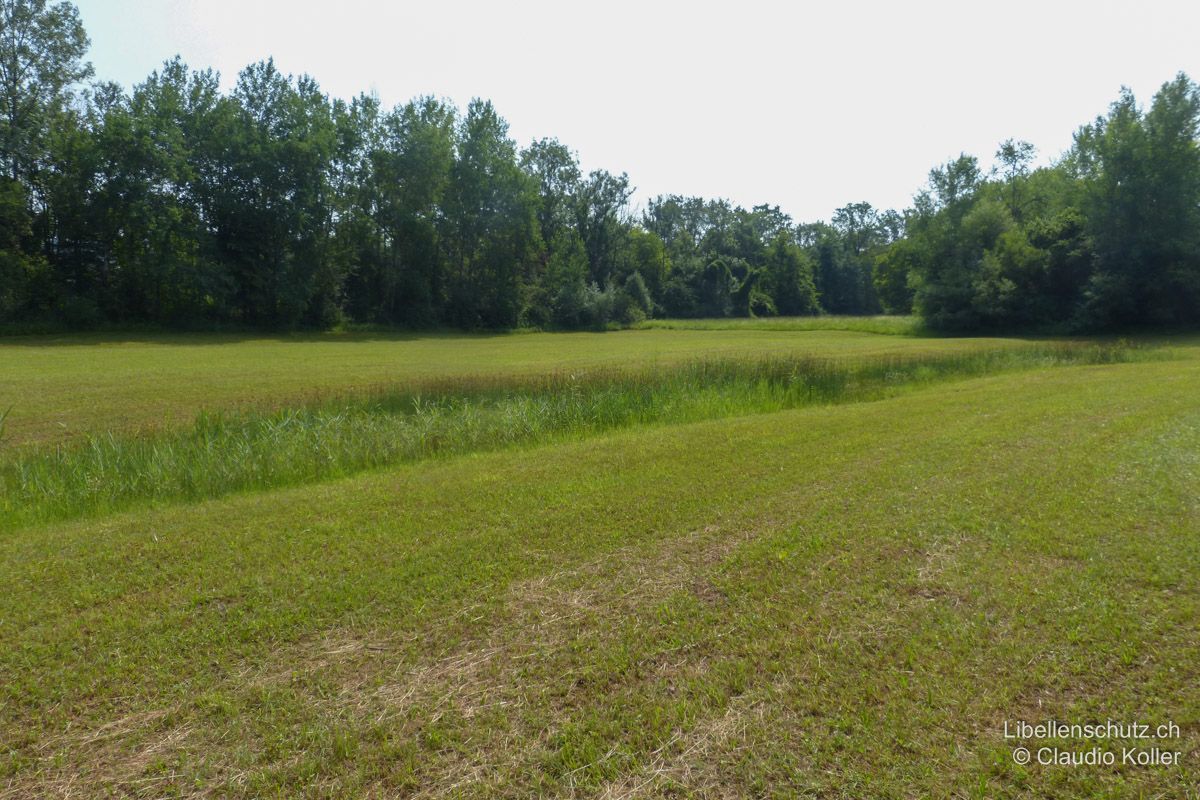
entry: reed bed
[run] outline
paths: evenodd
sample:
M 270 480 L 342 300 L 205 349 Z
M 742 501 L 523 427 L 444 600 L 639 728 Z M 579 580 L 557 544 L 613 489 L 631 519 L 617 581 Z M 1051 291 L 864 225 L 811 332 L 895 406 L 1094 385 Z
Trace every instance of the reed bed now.
M 94 435 L 80 443 L 14 453 L 0 463 L 0 530 L 43 522 L 96 515 L 154 503 L 192 501 L 334 478 L 399 463 L 589 435 L 632 426 L 681 423 L 801 407 L 805 405 L 872 400 L 933 382 L 1036 367 L 1110 363 L 1147 358 L 1152 351 L 1123 344 L 1060 343 L 978 350 L 954 355 L 892 356 L 851 361 L 813 358 L 711 359 L 663 367 L 558 372 L 536 377 L 449 380 L 417 392 L 385 386 L 362 394 L 323 398 L 300 407 L 271 410 L 204 412 L 188 427 L 150 433 Z
M 848 316 L 828 315 L 826 316 L 693 319 L 654 319 L 644 321 L 633 326 L 640 329 L 691 330 L 760 330 L 783 331 L 846 331 L 899 336 L 925 336 L 930 335 L 917 316 L 878 315 L 874 316 Z

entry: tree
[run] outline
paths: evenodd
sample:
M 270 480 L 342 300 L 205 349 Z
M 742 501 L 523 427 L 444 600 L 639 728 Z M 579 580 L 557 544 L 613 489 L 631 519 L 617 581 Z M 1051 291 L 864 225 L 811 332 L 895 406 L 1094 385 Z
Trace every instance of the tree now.
M 397 108 L 383 118 L 370 154 L 372 177 L 368 207 L 372 210 L 381 237 L 372 272 L 367 272 L 375 301 L 373 316 L 379 322 L 430 325 L 444 318 L 446 299 L 445 257 L 449 222 L 443 218 L 454 169 L 458 116 L 454 108 L 432 97 L 423 97 Z
M 980 186 L 982 176 L 976 157 L 960 153 L 959 157 L 931 170 L 929 177 L 929 188 L 935 198 L 939 208 L 948 209 L 961 209 L 964 203 L 969 203 Z
M 70 326 L 133 321 L 172 326 L 217 323 L 272 327 L 327 326 L 344 319 L 411 326 L 600 328 L 661 313 L 678 316 L 918 312 L 930 327 L 963 330 L 1020 326 L 1093 327 L 1200 322 L 1200 89 L 1183 73 L 1163 85 L 1145 110 L 1124 90 L 1104 115 L 1077 132 L 1073 149 L 1056 163 L 1033 170 L 1033 146 L 1010 138 L 1001 144 L 988 174 L 966 153 L 935 167 L 907 211 L 880 211 L 863 202 L 844 205 L 827 221 L 796 225 L 778 206 L 674 195 L 651 198 L 637 222 L 631 217 L 629 176 L 598 170 L 582 176 L 575 153 L 556 139 L 539 139 L 520 153 L 492 104 L 474 99 L 465 111 L 427 96 L 386 111 L 372 95 L 332 101 L 311 77 L 282 75 L 271 60 L 248 66 L 226 95 L 212 71 L 193 71 L 176 58 L 129 91 L 109 82 L 80 87 L 92 70 L 83 60 L 88 42 L 73 4 L 48 0 L 0 0 L 0 314 L 7 320 L 56 320 Z
M 1085 184 L 1083 205 L 1097 260 L 1085 293 L 1081 322 L 1091 328 L 1147 322 L 1195 321 L 1200 297 L 1200 153 L 1196 140 L 1200 121 L 1200 95 L 1195 84 L 1182 74 L 1159 90 L 1148 113 L 1143 115 L 1130 91 L 1124 90 L 1105 116 L 1077 132 L 1072 164 Z
M 789 235 L 793 226 L 793 220 L 777 206 L 762 204 L 753 207 L 749 213 L 742 212 L 746 219 L 746 223 L 754 237 L 754 241 L 761 247 L 766 247 L 781 235 Z
M 658 235 L 639 226 L 632 226 L 628 232 L 629 242 L 625 264 L 621 271 L 628 275 L 637 274 L 652 296 L 660 296 L 671 269 L 671 261 L 664 243 Z
M 19 182 L 5 176 L 0 178 L 0 319 L 14 319 L 20 312 L 29 310 L 32 286 L 35 279 L 35 273 L 45 266 L 40 259 L 27 255 L 25 241 L 32 233 L 25 192 Z
M 891 314 L 911 314 L 913 306 L 913 290 L 908 277 L 918 269 L 922 259 L 919 243 L 913 238 L 904 238 L 893 243 L 876 257 L 873 272 L 873 282 L 884 312 Z
M 341 276 L 329 257 L 333 219 L 332 194 L 329 179 L 337 138 L 330 103 L 312 78 L 284 76 L 270 59 L 243 69 L 233 92 L 214 116 L 218 145 L 212 212 L 219 258 L 229 264 L 238 319 L 247 324 L 284 327 L 327 322 L 338 305 Z
M 639 322 L 650 316 L 653 310 L 654 304 L 648 288 L 639 272 L 634 271 L 629 274 L 617 295 L 614 307 L 614 315 L 620 323 L 631 324 Z
M 880 215 L 869 203 L 859 202 L 837 209 L 832 220 L 832 226 L 840 240 L 839 247 L 841 252 L 835 262 L 843 274 L 840 279 L 845 297 L 842 313 L 861 314 L 874 314 L 882 310 L 872 280 L 872 274 L 875 256 L 888 240 Z
M 1148 186 L 1151 200 L 1142 233 L 1146 246 L 1148 266 L 1145 321 L 1175 323 L 1200 321 L 1200 140 L 1200 88 L 1181 72 L 1174 80 L 1164 84 L 1154 98 L 1144 123 L 1146 133 Z
M 51 119 L 68 101 L 72 85 L 92 76 L 92 67 L 82 60 L 90 44 L 75 6 L 68 2 L 49 4 L 44 0 L 0 0 L 0 135 L 0 165 L 11 179 L 31 182 L 44 152 Z
M 572 205 L 580 189 L 581 174 L 575 154 L 556 139 L 542 139 L 532 143 L 521 155 L 521 168 L 536 181 L 539 200 L 537 215 L 543 241 L 548 244 L 559 240 L 562 233 L 576 222 Z
M 604 285 L 615 276 L 630 223 L 625 217 L 625 210 L 633 190 L 626 174 L 614 175 L 601 169 L 590 173 L 579 189 L 575 201 L 576 225 L 588 258 L 591 280 L 598 285 Z
M 981 246 L 991 245 L 986 236 L 994 234 L 997 208 L 993 207 L 968 221 L 976 205 L 982 178 L 976 158 L 964 154 L 930 171 L 928 187 L 918 195 L 910 232 L 919 244 L 910 254 L 918 256 L 909 278 L 914 290 L 914 308 L 931 327 L 958 330 L 970 328 L 979 322 L 974 304 L 975 284 L 982 255 Z
M 818 314 L 820 310 L 813 274 L 814 270 L 812 261 L 802 249 L 795 245 L 787 231 L 779 231 L 773 239 L 766 255 L 765 280 L 765 289 L 772 299 L 779 314 L 792 316 Z
M 1030 142 L 1014 140 L 1010 138 L 1002 143 L 996 152 L 995 156 L 1002 168 L 1002 174 L 1009 187 L 1009 210 L 1015 219 L 1020 219 L 1021 213 L 1018 201 L 1018 190 L 1020 179 L 1028 175 L 1029 165 L 1032 161 L 1037 150 Z
M 713 318 L 729 316 L 733 308 L 733 294 L 738 284 L 732 271 L 736 269 L 744 273 L 746 265 L 738 260 L 717 256 L 705 265 L 698 275 L 696 298 L 698 302 L 700 315 Z
M 74 85 L 91 75 L 91 66 L 83 61 L 89 43 L 74 5 L 65 1 L 51 5 L 44 0 L 0 0 L 0 172 L 4 177 L 0 185 L 0 314 L 6 317 L 22 310 L 30 314 L 42 314 L 56 304 L 56 281 L 43 252 L 52 227 L 46 217 L 46 176 L 42 174 L 50 161 L 49 151 L 56 127 L 69 135 L 74 123 L 62 121 Z
M 136 87 L 127 102 L 108 102 L 94 137 L 104 169 L 113 171 L 97 187 L 98 203 L 107 209 L 96 232 L 116 271 L 113 289 L 122 317 L 169 324 L 191 322 L 210 313 L 209 301 L 224 294 L 221 265 L 203 256 L 210 243 L 204 233 L 204 209 L 197 191 L 199 163 L 196 153 L 218 99 L 217 77 L 211 72 L 192 73 L 177 57 Z
M 651 199 L 641 221 L 642 226 L 659 237 L 664 243 L 671 259 L 680 259 L 696 255 L 706 227 L 706 202 L 701 198 L 686 198 L 672 194 Z
M 502 328 L 517 325 L 521 310 L 523 289 L 541 242 L 536 229 L 536 187 L 518 165 L 515 145 L 508 136 L 508 126 L 488 101 L 472 100 L 458 133 L 458 157 L 452 169 L 447 201 L 450 261 L 452 267 L 449 314 L 451 322 L 464 327 Z

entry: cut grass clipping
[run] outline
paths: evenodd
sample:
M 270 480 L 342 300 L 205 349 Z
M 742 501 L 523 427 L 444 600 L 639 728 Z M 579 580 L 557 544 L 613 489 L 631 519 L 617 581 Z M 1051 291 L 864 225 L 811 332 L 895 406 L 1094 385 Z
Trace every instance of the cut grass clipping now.
M 279 487 L 352 474 L 363 470 L 441 455 L 496 449 L 636 425 L 685 422 L 794 408 L 811 404 L 870 400 L 930 382 L 1033 367 L 1110 363 L 1147 357 L 1151 351 L 1122 344 L 1100 345 L 1078 343 L 1010 347 L 950 355 L 881 357 L 852 362 L 799 357 L 758 360 L 734 359 L 704 360 L 662 368 L 606 369 L 529 378 L 450 381 L 440 390 L 421 395 L 399 390 L 270 412 L 203 413 L 190 428 L 139 435 L 95 434 L 82 443 L 17 453 L 0 466 L 0 529 L 111 512 L 155 502 L 213 498 L 235 492 Z

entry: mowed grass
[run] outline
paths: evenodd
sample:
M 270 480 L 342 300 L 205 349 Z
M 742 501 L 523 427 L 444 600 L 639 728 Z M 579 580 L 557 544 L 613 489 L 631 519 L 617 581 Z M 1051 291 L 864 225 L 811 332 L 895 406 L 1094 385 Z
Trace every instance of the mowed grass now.
M 1200 777 L 1200 361 L 1190 360 L 1054 367 L 938 384 L 884 399 L 618 432 L 569 442 L 406 465 L 338 481 L 25 529 L 8 534 L 0 563 L 0 797 L 128 795 L 519 797 L 1194 797 Z M 1178 724 L 1179 767 L 1020 767 L 1003 737 L 1004 720 L 1111 720 Z
M 77 440 L 86 434 L 151 429 L 191 422 L 201 410 L 281 407 L 315 399 L 382 388 L 418 391 L 453 378 L 532 376 L 575 368 L 663 366 L 704 358 L 817 356 L 842 359 L 963 353 L 981 346 L 1021 345 L 1018 339 L 929 339 L 834 330 L 644 330 L 597 333 L 496 335 L 344 334 L 274 337 L 211 335 L 17 337 L 0 340 L 0 414 L 11 407 L 0 443 L 0 450 Z

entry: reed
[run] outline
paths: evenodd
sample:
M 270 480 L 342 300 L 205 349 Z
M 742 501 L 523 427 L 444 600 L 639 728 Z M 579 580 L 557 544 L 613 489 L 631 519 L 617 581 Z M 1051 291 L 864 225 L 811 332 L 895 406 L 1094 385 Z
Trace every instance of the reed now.
M 868 316 L 829 316 L 790 317 L 735 318 L 646 320 L 633 327 L 640 329 L 706 330 L 832 331 L 846 331 L 899 336 L 918 336 L 929 335 L 918 317 L 886 315 Z
M 399 463 L 589 435 L 632 426 L 680 423 L 781 410 L 814 404 L 867 401 L 938 381 L 1034 367 L 1108 363 L 1144 358 L 1152 351 L 1121 344 L 1058 344 L 971 351 L 963 354 L 877 357 L 855 361 L 795 357 L 701 360 L 659 368 L 597 369 L 525 377 L 448 380 L 416 392 L 385 386 L 359 395 L 331 396 L 300 407 L 266 411 L 201 413 L 189 427 L 144 434 L 100 434 L 78 443 L 15 453 L 0 465 L 0 529 L 111 512 L 153 503 L 195 500 L 329 479 Z

